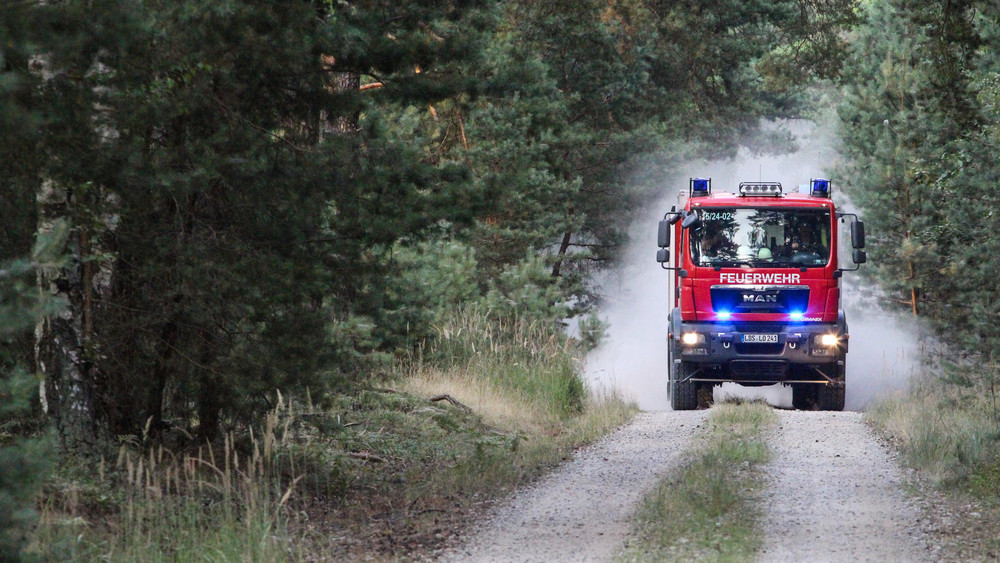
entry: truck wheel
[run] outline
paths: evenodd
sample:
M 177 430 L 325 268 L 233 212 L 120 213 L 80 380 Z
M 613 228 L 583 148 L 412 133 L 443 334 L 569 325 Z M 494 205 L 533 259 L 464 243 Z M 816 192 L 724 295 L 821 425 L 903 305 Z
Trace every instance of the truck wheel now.
M 840 384 L 836 386 L 830 385 L 823 385 L 819 387 L 817 397 L 817 405 L 820 410 L 829 411 L 843 411 L 845 404 L 846 378 L 846 361 L 839 365 L 836 374 Z
M 792 398 L 793 408 L 797 410 L 806 410 L 811 408 L 816 401 L 816 386 L 813 384 L 803 384 L 791 384 L 792 390 Z
M 845 386 L 821 385 L 818 390 L 817 405 L 820 410 L 827 411 L 843 411 L 845 404 Z
M 691 381 L 679 381 L 681 378 L 686 377 L 692 369 L 686 364 L 682 362 L 673 368 L 673 376 L 670 382 L 670 390 L 671 406 L 674 411 L 685 410 L 693 410 L 697 408 L 697 386 L 695 382 Z

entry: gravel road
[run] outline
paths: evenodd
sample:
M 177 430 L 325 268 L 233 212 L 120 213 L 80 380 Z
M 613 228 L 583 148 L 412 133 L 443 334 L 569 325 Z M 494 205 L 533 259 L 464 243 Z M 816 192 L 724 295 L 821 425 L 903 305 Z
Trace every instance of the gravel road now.
M 637 503 L 656 482 L 679 461 L 679 454 L 689 446 L 693 435 L 702 427 L 707 411 L 641 413 L 633 422 L 576 455 L 574 459 L 529 488 L 518 492 L 497 508 L 492 515 L 475 530 L 465 545 L 444 555 L 441 560 L 497 562 L 506 561 L 609 561 L 622 545 Z
M 877 441 L 867 426 L 861 422 L 861 413 L 784 411 L 778 428 L 767 441 L 775 454 L 768 470 L 769 486 L 766 495 L 768 514 L 765 524 L 766 541 L 760 560 L 769 562 L 802 561 L 915 561 L 930 560 L 917 524 L 920 520 L 920 510 L 916 502 L 906 497 L 902 490 L 904 478 L 889 449 Z
M 780 423 L 769 440 L 774 452 L 765 499 L 768 508 L 765 523 L 765 546 L 760 561 L 913 561 L 932 560 L 916 524 L 920 519 L 920 508 L 902 492 L 903 476 L 888 448 L 877 441 L 858 413 L 779 411 Z M 642 413 L 631 424 L 585 450 L 532 487 L 518 492 L 494 509 L 491 516 L 472 531 L 462 546 L 443 554 L 442 561 L 610 561 L 623 545 L 637 503 L 659 478 L 676 466 L 695 433 L 702 428 L 707 411 Z

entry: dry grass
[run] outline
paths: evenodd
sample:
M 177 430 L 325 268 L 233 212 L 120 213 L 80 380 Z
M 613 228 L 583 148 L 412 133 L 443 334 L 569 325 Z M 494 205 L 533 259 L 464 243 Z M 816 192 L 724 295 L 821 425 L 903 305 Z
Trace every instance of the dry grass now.
M 244 447 L 230 434 L 218 448 L 201 447 L 190 453 L 176 454 L 160 446 L 140 454 L 137 447 L 122 445 L 116 462 L 107 468 L 102 461 L 97 467 L 97 475 L 77 476 L 49 494 L 42 516 L 42 522 L 27 552 L 43 560 L 108 560 L 150 561 L 206 559 L 216 561 L 273 561 L 296 558 L 297 549 L 288 534 L 286 509 L 299 478 L 283 479 L 278 456 L 289 444 L 293 408 L 279 399 L 278 407 L 270 413 L 259 436 L 249 435 L 248 447 Z
M 445 371 L 423 368 L 395 384 L 398 389 L 416 395 L 429 397 L 442 394 L 449 394 L 479 415 L 484 424 L 504 432 L 527 432 L 535 434 L 543 432 L 559 425 L 559 417 L 538 407 L 535 400 L 518 390 L 505 387 L 488 378 L 476 377 L 463 370 L 455 368 Z
M 992 364 L 970 364 L 943 367 L 938 374 L 927 373 L 912 382 L 908 390 L 874 404 L 866 414 L 866 420 L 897 447 L 905 463 L 918 471 L 919 475 L 936 486 L 937 490 L 929 494 L 933 497 L 924 520 L 937 542 L 943 546 L 942 559 L 967 560 L 996 559 L 1000 551 L 1000 415 L 996 393 L 1000 377 L 1000 368 Z
M 995 368 L 980 365 L 970 377 L 925 377 L 912 383 L 908 391 L 877 403 L 868 411 L 866 419 L 897 445 L 907 463 L 938 484 L 973 492 L 984 498 L 997 498 L 1000 493 L 1000 424 L 989 382 L 997 376 Z

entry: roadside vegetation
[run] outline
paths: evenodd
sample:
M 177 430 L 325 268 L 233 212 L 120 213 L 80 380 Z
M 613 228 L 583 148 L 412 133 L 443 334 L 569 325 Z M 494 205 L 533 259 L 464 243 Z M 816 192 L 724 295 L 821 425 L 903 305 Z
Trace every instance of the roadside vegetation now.
M 864 3 L 861 24 L 855 28 L 843 75 L 844 97 L 839 109 L 842 165 L 836 174 L 867 221 L 870 265 L 862 270 L 872 283 L 886 290 L 886 306 L 898 308 L 930 328 L 943 353 L 927 359 L 923 376 L 915 378 L 907 392 L 871 407 L 868 419 L 898 446 L 904 460 L 958 502 L 975 503 L 976 520 L 957 513 L 949 532 L 966 551 L 958 559 L 996 557 L 1000 498 L 1000 375 L 995 351 L 1000 345 L 1000 325 L 997 321 L 1000 262 L 998 169 L 1000 118 L 1000 10 L 995 2 L 968 0 L 956 3 L 947 1 L 875 0 Z
M 1000 386 L 1000 368 L 994 363 L 981 361 L 945 362 L 938 359 L 938 370 L 929 369 L 913 382 L 905 393 L 875 403 L 866 414 L 867 420 L 900 451 L 903 462 L 944 493 L 944 500 L 936 503 L 936 509 L 952 516 L 938 525 L 941 543 L 958 559 L 995 558 L 1000 551 L 1000 398 L 997 393 Z
M 626 549 L 616 558 L 620 561 L 748 561 L 755 557 L 763 542 L 761 524 L 764 508 L 759 501 L 764 481 L 761 469 L 771 458 L 765 435 L 777 422 L 777 415 L 764 403 L 752 402 L 743 404 L 725 403 L 715 405 L 708 416 L 706 428 L 687 454 L 688 461 L 664 479 L 644 500 L 639 508 L 635 527 Z
M 484 314 L 469 310 L 443 320 L 436 328 L 446 334 L 421 357 L 402 363 L 395 379 L 337 396 L 329 405 L 301 404 L 282 397 L 257 431 L 229 434 L 218 447 L 174 450 L 147 442 L 122 443 L 116 456 L 89 467 L 64 467 L 46 486 L 40 524 L 31 538 L 26 555 L 46 560 L 83 561 L 98 559 L 145 561 L 207 559 L 240 561 L 317 560 L 336 554 L 335 559 L 418 557 L 433 552 L 494 499 L 567 458 L 575 450 L 630 420 L 636 409 L 614 396 L 597 396 L 586 388 L 577 368 L 582 348 L 548 325 L 516 318 L 493 322 Z M 429 357 L 453 357 L 445 369 Z

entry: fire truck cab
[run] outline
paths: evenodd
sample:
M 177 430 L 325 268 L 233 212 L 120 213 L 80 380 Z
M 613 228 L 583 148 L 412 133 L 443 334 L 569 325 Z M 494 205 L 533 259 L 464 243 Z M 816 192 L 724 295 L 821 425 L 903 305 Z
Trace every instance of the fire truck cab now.
M 808 193 L 786 193 L 779 182 L 741 182 L 736 193 L 712 193 L 710 178 L 691 178 L 683 210 L 671 209 L 659 224 L 657 261 L 673 274 L 672 308 L 668 322 L 668 393 L 674 410 L 694 409 L 710 400 L 712 387 L 726 381 L 748 386 L 783 384 L 791 386 L 795 409 L 840 410 L 844 409 L 849 332 L 841 301 L 840 281 L 844 271 L 852 271 L 867 260 L 864 248 L 864 224 L 852 213 L 838 212 L 831 197 L 831 181 L 813 178 L 808 185 Z M 845 269 L 839 264 L 838 226 L 850 224 L 853 268 Z M 676 251 L 671 259 L 671 240 Z

